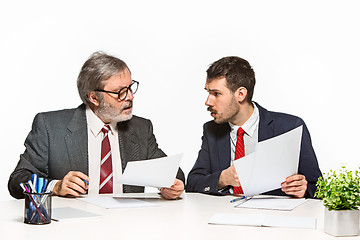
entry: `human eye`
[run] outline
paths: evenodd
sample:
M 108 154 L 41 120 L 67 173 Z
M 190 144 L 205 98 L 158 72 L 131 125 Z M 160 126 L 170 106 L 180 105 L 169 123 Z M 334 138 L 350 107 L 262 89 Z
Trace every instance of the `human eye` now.
M 126 87 L 124 88 L 123 88 L 119 91 L 119 95 L 120 99 L 124 98 L 127 94 L 128 88 Z
M 211 92 L 212 95 L 216 97 L 222 94 L 216 91 L 213 92 Z

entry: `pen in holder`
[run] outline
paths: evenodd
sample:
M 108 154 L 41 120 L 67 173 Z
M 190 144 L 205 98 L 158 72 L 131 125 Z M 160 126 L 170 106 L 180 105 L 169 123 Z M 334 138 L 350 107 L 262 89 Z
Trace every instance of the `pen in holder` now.
M 42 193 L 32 193 L 24 192 L 25 196 L 24 220 L 24 223 L 33 224 L 38 224 L 38 225 L 51 223 L 51 221 L 52 197 L 51 199 L 52 192 Z

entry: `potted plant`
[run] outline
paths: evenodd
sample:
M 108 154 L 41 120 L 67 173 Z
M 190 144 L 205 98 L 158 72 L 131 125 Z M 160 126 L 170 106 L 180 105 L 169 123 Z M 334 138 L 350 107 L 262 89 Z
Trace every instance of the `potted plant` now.
M 360 173 L 358 170 L 352 171 L 348 171 L 345 166 L 342 166 L 339 172 L 333 171 L 333 170 L 318 179 L 317 184 L 317 190 L 314 195 L 322 200 L 325 207 L 324 222 L 324 230 L 325 232 L 334 236 L 355 236 L 359 234 L 359 217 L 360 195 Z

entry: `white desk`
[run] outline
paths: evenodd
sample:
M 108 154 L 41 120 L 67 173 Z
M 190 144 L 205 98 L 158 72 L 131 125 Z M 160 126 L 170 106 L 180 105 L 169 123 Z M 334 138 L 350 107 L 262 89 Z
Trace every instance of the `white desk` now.
M 277 211 L 235 208 L 229 202 L 233 197 L 212 196 L 193 193 L 186 193 L 181 200 L 172 201 L 161 199 L 145 200 L 159 203 L 158 207 L 116 209 L 106 209 L 75 199 L 53 197 L 53 208 L 64 207 L 74 207 L 103 215 L 102 219 L 98 218 L 74 221 L 58 222 L 53 221 L 47 225 L 31 225 L 23 223 L 24 200 L 13 200 L 1 202 L 0 229 L 0 239 L 117 239 L 121 240 L 128 239 L 142 239 L 146 240 L 153 239 L 216 239 L 220 240 L 241 239 L 279 239 L 294 240 L 299 239 L 304 240 L 317 239 L 342 239 L 333 237 L 323 232 L 323 214 L 324 208 L 319 200 L 310 200 L 291 211 Z M 306 229 L 235 226 L 211 225 L 207 223 L 211 216 L 216 213 L 245 213 L 250 214 L 265 213 L 275 215 L 310 217 L 317 218 L 317 229 Z M 359 237 L 347 237 L 346 240 L 355 239 L 360 239 Z

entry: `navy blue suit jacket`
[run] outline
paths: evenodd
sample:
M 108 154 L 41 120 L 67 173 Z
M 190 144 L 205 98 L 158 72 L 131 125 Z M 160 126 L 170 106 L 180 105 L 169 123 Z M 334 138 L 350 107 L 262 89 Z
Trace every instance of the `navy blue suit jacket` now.
M 230 166 L 231 162 L 230 127 L 228 123 L 218 124 L 213 121 L 211 121 L 204 124 L 204 128 L 202 140 L 202 145 L 196 162 L 189 174 L 186 189 L 187 192 L 196 192 L 214 194 L 218 194 L 218 182 L 221 172 Z M 308 183 L 306 197 L 313 197 L 316 190 L 316 183 L 318 178 L 321 174 L 315 153 L 313 149 L 309 132 L 304 122 L 301 118 L 287 114 L 268 111 L 256 103 L 259 110 L 259 119 L 258 142 L 263 141 L 287 132 L 299 126 L 303 125 L 303 131 L 301 145 L 298 173 L 304 175 Z M 281 195 L 287 195 L 281 189 L 277 189 L 264 194 Z

